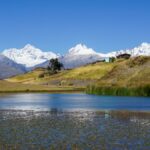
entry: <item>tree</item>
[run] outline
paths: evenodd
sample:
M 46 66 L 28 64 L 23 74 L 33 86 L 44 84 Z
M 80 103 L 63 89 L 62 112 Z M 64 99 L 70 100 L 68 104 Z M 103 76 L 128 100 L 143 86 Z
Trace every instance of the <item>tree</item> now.
M 115 57 L 110 57 L 110 62 L 113 62 L 117 59 Z
M 51 72 L 52 74 L 56 73 L 61 70 L 62 67 L 63 69 L 63 64 L 59 62 L 57 58 L 55 59 L 51 59 L 49 63 L 49 67 L 48 65 L 47 70 Z

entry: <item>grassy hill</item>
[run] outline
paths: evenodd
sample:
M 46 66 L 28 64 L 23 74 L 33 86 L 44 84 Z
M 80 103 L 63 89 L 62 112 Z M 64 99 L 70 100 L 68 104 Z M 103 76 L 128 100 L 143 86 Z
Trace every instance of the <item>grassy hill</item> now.
M 7 79 L 7 81 L 12 82 L 14 82 L 26 84 L 35 84 L 50 85 L 54 85 L 58 86 L 60 85 L 65 86 L 63 85 L 81 86 L 79 87 L 84 86 L 84 88 L 87 84 L 92 83 L 100 79 L 107 74 L 112 70 L 115 64 L 111 63 L 98 62 L 100 63 L 91 64 L 77 68 L 69 70 L 65 70 L 53 75 L 48 75 L 45 69 L 42 69 L 42 68 L 34 70 L 25 74 L 17 76 Z M 40 77 L 41 74 L 44 74 L 44 77 Z
M 87 91 L 87 93 L 105 95 L 118 95 L 145 96 L 150 96 L 150 57 L 141 57 L 143 56 L 140 57 L 132 58 L 128 60 L 121 60 L 118 62 L 116 62 L 116 64 L 110 72 L 104 76 L 99 80 L 98 80 L 96 84 L 88 86 Z
M 140 57 L 132 58 L 127 60 L 123 59 L 119 59 L 112 63 L 100 62 L 95 63 L 69 70 L 65 70 L 53 75 L 48 75 L 47 71 L 46 70 L 41 68 L 37 69 L 25 74 L 14 77 L 7 79 L 7 81 L 11 82 L 36 85 L 44 85 L 48 86 L 65 87 L 65 86 L 72 87 L 84 88 L 88 86 L 87 91 L 88 93 L 94 93 L 92 88 L 92 92 L 91 91 L 91 87 L 98 88 L 102 91 L 101 88 L 103 88 L 103 90 L 107 88 L 112 88 L 110 89 L 117 88 L 128 88 L 144 87 L 148 87 L 150 84 L 150 57 L 144 57 Z
M 119 60 L 113 68 L 108 74 L 104 76 L 99 80 L 98 84 L 102 84 L 104 86 L 112 86 L 129 87 L 133 87 L 149 85 L 150 83 L 150 57 L 142 57 L 142 56 L 140 57 L 132 58 L 128 60 Z

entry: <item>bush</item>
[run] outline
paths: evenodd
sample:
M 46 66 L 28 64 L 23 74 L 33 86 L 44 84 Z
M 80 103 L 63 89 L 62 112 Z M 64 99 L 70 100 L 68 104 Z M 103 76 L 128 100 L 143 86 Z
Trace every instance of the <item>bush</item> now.
M 38 78 L 44 78 L 44 73 L 40 73 L 42 74 L 39 74 Z
M 28 89 L 24 90 L 27 92 L 30 92 L 30 90 Z
M 63 68 L 63 64 L 59 62 L 57 58 L 55 59 L 51 59 L 49 63 L 49 67 L 48 65 L 47 69 L 50 73 L 51 74 L 55 74 Z
M 110 62 L 115 62 L 116 58 L 115 57 L 111 57 L 110 60 Z

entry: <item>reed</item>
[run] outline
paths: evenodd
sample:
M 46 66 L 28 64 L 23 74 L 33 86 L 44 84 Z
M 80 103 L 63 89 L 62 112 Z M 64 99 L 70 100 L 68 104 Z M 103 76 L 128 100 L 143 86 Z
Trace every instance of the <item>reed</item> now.
M 87 94 L 105 95 L 120 96 L 150 96 L 150 85 L 148 85 L 140 87 L 102 87 L 94 85 L 90 85 L 92 86 L 87 86 L 86 91 Z

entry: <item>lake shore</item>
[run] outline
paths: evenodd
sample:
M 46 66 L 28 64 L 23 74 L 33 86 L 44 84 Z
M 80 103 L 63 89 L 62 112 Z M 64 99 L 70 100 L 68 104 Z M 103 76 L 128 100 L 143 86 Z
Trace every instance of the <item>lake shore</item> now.
M 107 96 L 127 96 L 134 97 L 132 96 L 145 97 L 150 97 L 150 87 L 148 86 L 143 88 L 141 87 L 134 88 L 110 87 L 104 87 L 90 86 L 86 87 L 88 88 L 84 87 L 77 87 L 79 88 L 73 87 L 52 87 L 51 89 L 45 88 L 47 89 L 41 89 L 41 91 L 38 87 L 38 89 L 34 88 L 30 89 L 24 89 L 24 88 L 20 90 L 18 88 L 17 90 L 13 89 L 4 89 L 6 90 L 0 89 L 0 94 L 14 93 L 84 93 L 92 95 Z
M 71 92 L 82 92 L 86 89 L 84 87 L 80 87 L 66 86 L 58 86 L 44 85 L 28 84 L 15 83 L 4 81 L 6 80 L 0 80 L 0 93 L 57 93 L 68 92 L 66 93 Z
M 50 90 L 11 90 L 1 91 L 0 89 L 0 93 L 82 93 L 86 90 L 83 88 L 78 88 L 74 89 L 60 89 L 54 90 L 56 89 L 52 90 L 54 89 Z

